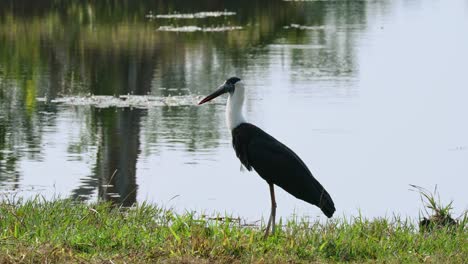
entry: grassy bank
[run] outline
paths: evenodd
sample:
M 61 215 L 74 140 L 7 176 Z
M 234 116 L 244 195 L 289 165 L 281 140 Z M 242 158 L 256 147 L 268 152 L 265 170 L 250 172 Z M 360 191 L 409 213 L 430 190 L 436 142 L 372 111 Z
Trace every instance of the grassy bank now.
M 323 224 L 317 222 L 293 221 L 282 223 L 283 227 L 274 235 L 265 240 L 261 228 L 243 226 L 236 222 L 223 219 L 209 219 L 188 214 L 181 215 L 149 205 L 141 204 L 130 209 L 117 208 L 105 203 L 91 205 L 66 200 L 48 201 L 37 200 L 13 203 L 9 202 L 0 202 L 0 263 L 23 262 L 90 262 L 99 263 L 178 262 L 183 261 L 191 263 L 210 262 L 341 262 L 345 261 L 358 262 L 391 262 L 461 263 L 468 258 L 468 239 L 467 220 L 462 218 L 457 226 L 438 228 L 425 232 L 420 232 L 416 224 L 402 219 L 372 219 L 355 218 L 351 220 L 336 219 Z

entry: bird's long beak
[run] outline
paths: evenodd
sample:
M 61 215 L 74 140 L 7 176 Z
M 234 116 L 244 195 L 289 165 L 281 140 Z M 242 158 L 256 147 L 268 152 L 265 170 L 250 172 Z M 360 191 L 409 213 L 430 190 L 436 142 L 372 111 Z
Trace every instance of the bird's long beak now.
M 200 105 L 212 100 L 213 99 L 223 94 L 228 92 L 228 86 L 224 84 L 219 87 L 218 88 L 216 91 L 211 94 L 207 96 L 198 103 L 198 105 Z

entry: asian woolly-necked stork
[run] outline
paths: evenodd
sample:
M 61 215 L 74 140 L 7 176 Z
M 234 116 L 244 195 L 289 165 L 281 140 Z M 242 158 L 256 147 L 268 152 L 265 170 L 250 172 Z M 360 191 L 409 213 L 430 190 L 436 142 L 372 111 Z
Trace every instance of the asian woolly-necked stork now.
M 269 184 L 271 199 L 271 212 L 265 233 L 265 237 L 269 235 L 270 225 L 273 233 L 275 232 L 276 200 L 275 202 L 274 183 L 297 198 L 319 207 L 327 217 L 331 218 L 335 210 L 334 204 L 331 197 L 323 187 L 313 176 L 305 164 L 293 151 L 270 135 L 254 125 L 246 122 L 242 114 L 242 110 L 244 99 L 244 86 L 242 80 L 236 77 L 233 77 L 226 80 L 217 90 L 200 101 L 199 105 L 203 104 L 225 93 L 229 93 L 226 108 L 226 123 L 232 134 L 232 142 L 237 156 L 245 167 L 250 171 L 254 168 L 257 173 Z

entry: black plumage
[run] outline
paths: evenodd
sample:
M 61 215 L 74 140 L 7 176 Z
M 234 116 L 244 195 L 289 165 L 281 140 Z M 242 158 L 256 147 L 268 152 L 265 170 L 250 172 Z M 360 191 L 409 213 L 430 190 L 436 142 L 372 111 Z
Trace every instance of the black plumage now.
M 265 237 L 269 235 L 270 226 L 273 234 L 275 232 L 276 202 L 274 188 L 275 184 L 296 197 L 319 207 L 327 217 L 331 217 L 335 211 L 334 204 L 329 194 L 318 181 L 314 178 L 309 170 L 302 160 L 289 148 L 256 126 L 245 122 L 242 113 L 242 107 L 244 99 L 244 86 L 240 78 L 235 77 L 231 77 L 224 82 L 218 89 L 207 96 L 200 101 L 199 105 L 206 103 L 223 94 L 229 94 L 226 110 L 227 124 L 232 133 L 233 145 L 237 156 L 245 167 L 249 170 L 253 169 L 268 183 L 271 197 L 271 211 L 265 233 Z
M 279 186 L 283 189 L 297 198 L 319 207 L 327 217 L 331 217 L 335 211 L 334 204 L 331 197 L 319 182 L 315 179 L 310 171 L 301 159 L 289 148 L 261 129 L 254 125 L 249 123 L 243 123 L 232 129 L 232 142 L 237 156 L 245 167 L 250 171 L 253 167 L 260 176 L 270 184 L 274 184 Z

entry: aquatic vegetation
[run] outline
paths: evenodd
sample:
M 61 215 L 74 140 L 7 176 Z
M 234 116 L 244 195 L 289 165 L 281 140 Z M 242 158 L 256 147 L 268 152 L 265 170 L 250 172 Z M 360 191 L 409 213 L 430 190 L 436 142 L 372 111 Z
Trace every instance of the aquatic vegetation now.
M 272 44 L 267 46 L 271 49 L 295 49 L 304 50 L 319 49 L 323 49 L 327 48 L 323 45 L 318 45 L 306 44 L 308 45 L 300 44 Z
M 162 26 L 158 28 L 158 31 L 180 32 L 199 32 L 197 31 L 206 32 L 223 32 L 228 31 L 239 30 L 243 29 L 242 27 L 238 26 L 226 26 L 208 27 L 188 26 L 177 27 L 173 26 Z
M 282 28 L 287 29 L 293 28 L 293 29 L 310 30 L 324 30 L 328 27 L 322 25 L 320 26 L 308 26 L 296 24 L 290 24 L 289 26 L 285 26 Z
M 229 16 L 233 16 L 237 14 L 235 12 L 221 11 L 212 11 L 210 12 L 204 12 L 190 13 L 184 14 L 180 13 L 166 14 L 158 14 L 156 15 L 152 14 L 152 12 L 145 16 L 148 18 L 151 19 L 161 18 L 162 19 L 194 19 L 201 18 L 216 17 Z
M 335 2 L 333 3 L 338 2 L 347 2 L 347 0 L 283 0 L 283 2 Z M 372 0 L 359 0 L 359 2 L 370 2 L 374 0 Z
M 84 105 L 90 105 L 98 108 L 121 107 L 148 108 L 158 106 L 176 106 L 195 105 L 200 100 L 201 96 L 190 95 L 170 96 L 164 97 L 145 95 L 125 95 L 115 96 L 93 95 L 87 96 L 76 96 L 60 97 L 49 100 L 45 97 L 41 97 L 37 98 L 37 101 L 48 103 L 71 105 L 77 106 Z

